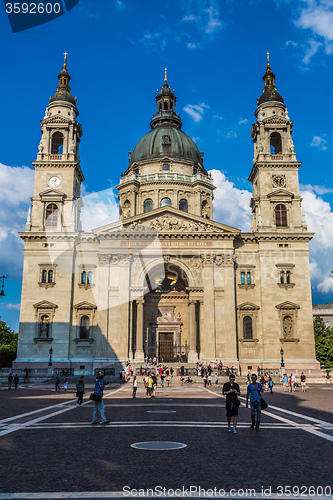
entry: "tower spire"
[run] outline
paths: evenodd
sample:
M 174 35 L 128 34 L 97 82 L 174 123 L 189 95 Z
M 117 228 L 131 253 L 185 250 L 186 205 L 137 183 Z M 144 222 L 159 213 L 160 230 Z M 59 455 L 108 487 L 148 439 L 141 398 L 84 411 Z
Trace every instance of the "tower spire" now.
M 270 64 L 270 57 L 269 59 L 270 54 L 271 53 L 267 52 L 267 65 L 265 74 L 263 77 L 265 84 L 264 89 L 263 87 L 263 92 L 268 92 L 266 91 L 270 90 L 272 91 L 272 95 L 273 97 L 273 92 L 277 92 L 276 91 L 275 81 L 274 83 L 275 77 L 276 77 L 271 69 Z
M 165 71 L 164 69 L 165 72 L 164 83 L 165 81 L 164 85 L 167 85 L 167 69 L 165 66 Z
M 62 90 L 64 90 L 68 92 L 72 91 L 71 90 L 69 86 L 69 82 L 71 78 L 67 70 L 67 57 L 68 53 L 66 51 L 64 54 L 64 61 L 63 68 L 59 75 L 58 76 L 59 80 L 59 84 L 57 88 L 58 92 Z

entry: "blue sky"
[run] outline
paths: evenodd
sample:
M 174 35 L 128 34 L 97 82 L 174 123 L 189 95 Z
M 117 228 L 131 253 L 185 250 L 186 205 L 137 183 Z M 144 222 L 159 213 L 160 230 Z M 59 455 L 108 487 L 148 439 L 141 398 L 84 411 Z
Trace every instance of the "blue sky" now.
M 177 112 L 181 114 L 184 131 L 195 140 L 200 150 L 205 152 L 204 163 L 207 170 L 212 170 L 217 188 L 215 195 L 215 220 L 248 230 L 250 218 L 248 206 L 252 186 L 247 179 L 252 167 L 253 147 L 250 131 L 257 99 L 262 92 L 267 50 L 271 55 L 271 66 L 275 74 L 278 92 L 283 96 L 294 124 L 293 136 L 298 160 L 303 162 L 299 173 L 309 231 L 317 231 L 310 245 L 313 303 L 332 302 L 333 282 L 329 272 L 333 267 L 332 256 L 333 244 L 333 183 L 332 179 L 333 151 L 333 130 L 331 116 L 333 105 L 333 2 L 329 0 L 265 0 L 166 0 L 159 2 L 148 0 L 80 0 L 79 4 L 64 16 L 38 27 L 13 34 L 4 9 L 0 6 L 0 33 L 2 50 L 0 179 L 2 183 L 0 217 L 0 275 L 8 274 L 0 310 L 1 318 L 17 330 L 18 323 L 23 252 L 17 231 L 24 230 L 29 198 L 32 194 L 33 174 L 30 162 L 35 160 L 40 139 L 40 124 L 49 98 L 56 89 L 64 51 L 68 52 L 68 69 L 72 77 L 70 84 L 78 105 L 83 131 L 80 153 L 86 193 L 104 192 L 102 223 L 112 222 L 116 213 L 112 190 L 128 163 L 128 153 L 149 129 L 149 121 L 155 110 L 155 91 L 163 85 L 164 66 L 168 67 L 169 84 L 177 94 Z

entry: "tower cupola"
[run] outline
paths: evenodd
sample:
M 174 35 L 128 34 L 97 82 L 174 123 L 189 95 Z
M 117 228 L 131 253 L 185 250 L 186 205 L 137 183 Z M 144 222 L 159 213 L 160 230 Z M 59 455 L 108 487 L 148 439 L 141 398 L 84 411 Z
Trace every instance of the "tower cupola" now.
M 67 69 L 67 53 L 65 52 L 64 62 L 62 70 L 58 76 L 59 80 L 59 84 L 57 87 L 57 91 L 52 95 L 50 99 L 50 103 L 57 101 L 63 101 L 68 102 L 76 106 L 76 98 L 73 97 L 71 93 L 71 89 L 69 86 L 69 82 L 71 79 Z
M 284 103 L 284 99 L 277 91 L 275 84 L 275 79 L 276 77 L 273 72 L 270 66 L 269 53 L 267 51 L 267 64 L 266 71 L 263 77 L 265 85 L 263 89 L 263 93 L 258 100 L 258 105 L 270 101 L 276 101 Z
M 168 84 L 167 77 L 167 68 L 165 68 L 164 84 L 161 90 L 157 93 L 156 97 L 157 109 L 157 113 L 153 117 L 150 124 L 152 129 L 168 123 L 181 129 L 182 124 L 180 116 L 175 113 L 175 104 L 177 99 L 174 93 L 170 88 Z

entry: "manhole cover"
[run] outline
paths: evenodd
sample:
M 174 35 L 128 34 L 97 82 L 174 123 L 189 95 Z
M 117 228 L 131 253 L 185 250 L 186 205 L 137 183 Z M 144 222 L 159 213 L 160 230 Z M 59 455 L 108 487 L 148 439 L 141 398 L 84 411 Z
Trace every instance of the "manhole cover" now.
M 131 447 L 138 449 L 145 450 L 174 450 L 183 448 L 187 446 L 186 444 L 176 442 L 160 441 L 153 441 L 149 442 L 142 442 L 131 444 Z
M 149 410 L 146 412 L 151 413 L 176 413 L 176 411 L 168 410 Z

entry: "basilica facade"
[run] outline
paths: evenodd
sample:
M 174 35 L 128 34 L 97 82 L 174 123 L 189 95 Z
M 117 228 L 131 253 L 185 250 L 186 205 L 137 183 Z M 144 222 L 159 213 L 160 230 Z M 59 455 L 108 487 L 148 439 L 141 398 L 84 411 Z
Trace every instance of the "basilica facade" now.
M 76 103 L 69 86 L 70 79 L 66 58 L 57 89 L 51 98 L 41 124 L 42 134 L 35 166 L 35 183 L 25 231 L 20 234 L 25 246 L 17 367 L 46 368 L 51 354 L 53 366 L 92 374 L 94 370 L 130 360 L 141 364 L 149 356 L 167 362 L 219 361 L 245 370 L 280 367 L 282 352 L 286 369 L 310 371 L 319 367 L 315 359 L 308 244 L 313 235 L 307 231 L 305 218 L 302 214 L 298 175 L 299 167 L 292 138 L 293 125 L 282 97 L 277 91 L 269 59 L 264 77 L 264 90 L 257 103 L 251 134 L 254 146 L 253 166 L 248 178 L 253 187 L 251 232 L 247 233 L 213 220 L 214 180 L 204 167 L 202 153 L 190 137 L 183 132 L 181 118 L 175 111 L 176 97 L 165 76 L 163 87 L 156 96 L 156 112 L 150 123 L 150 131 L 140 139 L 129 156 L 129 164 L 118 185 L 120 220 L 89 232 L 82 231 L 80 189 L 84 178 L 79 159 L 79 149 L 82 132 Z

